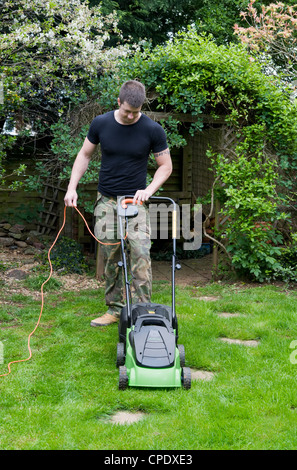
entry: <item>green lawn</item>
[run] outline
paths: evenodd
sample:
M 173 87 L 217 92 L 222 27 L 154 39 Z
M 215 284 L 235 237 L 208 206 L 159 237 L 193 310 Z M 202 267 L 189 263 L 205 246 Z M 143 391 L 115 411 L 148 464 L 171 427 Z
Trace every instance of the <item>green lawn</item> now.
M 63 293 L 61 289 L 46 294 L 44 311 L 40 325 L 31 340 L 33 357 L 30 361 L 12 365 L 12 374 L 0 378 L 0 449 L 53 449 L 172 450 L 221 449 L 297 449 L 297 396 L 296 389 L 297 365 L 291 343 L 297 339 L 297 291 L 274 286 L 261 286 L 247 287 L 239 284 L 227 285 L 216 283 L 203 287 L 176 288 L 176 307 L 179 320 L 179 343 L 184 344 L 186 353 L 186 366 L 214 372 L 212 380 L 194 380 L 190 390 L 178 389 L 136 389 L 118 390 L 118 370 L 115 365 L 118 336 L 116 325 L 99 329 L 90 327 L 90 320 L 100 312 L 104 312 L 104 300 L 102 290 Z M 40 310 L 40 301 L 20 294 L 6 300 L 0 309 L 1 339 L 5 358 L 0 367 L 0 373 L 6 373 L 8 361 L 27 357 L 27 336 L 34 329 Z M 141 411 L 145 414 L 142 420 L 134 424 L 122 426 L 110 423 L 111 415 L 120 410 Z M 165 282 L 154 283 L 154 302 L 170 303 L 170 285 Z M 221 337 L 245 340 L 259 340 L 257 347 L 221 342 Z M 200 296 L 218 296 L 216 301 L 199 300 Z M 227 318 L 218 315 L 223 312 L 236 313 L 241 315 Z

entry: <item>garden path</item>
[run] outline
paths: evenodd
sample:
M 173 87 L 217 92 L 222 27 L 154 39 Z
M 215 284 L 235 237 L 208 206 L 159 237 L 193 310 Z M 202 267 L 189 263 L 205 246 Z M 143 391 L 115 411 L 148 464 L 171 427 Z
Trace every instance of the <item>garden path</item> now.
M 201 258 L 195 259 L 186 259 L 180 261 L 181 269 L 176 271 L 175 277 L 176 285 L 202 285 L 210 282 L 212 278 L 213 258 L 212 253 Z M 167 261 L 152 261 L 153 281 L 163 280 L 171 281 L 171 263 Z

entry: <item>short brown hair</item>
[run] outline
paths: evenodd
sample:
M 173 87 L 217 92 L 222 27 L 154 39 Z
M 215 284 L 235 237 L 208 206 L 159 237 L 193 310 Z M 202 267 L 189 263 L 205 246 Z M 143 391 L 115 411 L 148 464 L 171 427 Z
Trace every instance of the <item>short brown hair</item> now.
M 119 94 L 119 98 L 121 103 L 127 102 L 131 106 L 137 108 L 143 105 L 146 98 L 146 94 L 145 87 L 141 82 L 134 80 L 129 80 L 124 83 L 121 88 Z

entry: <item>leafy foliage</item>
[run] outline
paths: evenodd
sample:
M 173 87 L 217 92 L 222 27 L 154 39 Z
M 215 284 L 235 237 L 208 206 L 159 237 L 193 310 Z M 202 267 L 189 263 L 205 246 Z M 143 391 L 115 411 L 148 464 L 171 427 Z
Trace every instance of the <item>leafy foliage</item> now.
M 278 257 L 278 261 L 280 265 L 275 271 L 274 276 L 276 279 L 280 279 L 289 282 L 297 282 L 297 233 L 292 233 L 292 242 L 290 246 L 285 246 L 281 248 L 280 256 Z
M 53 269 L 61 274 L 66 274 L 70 273 L 81 274 L 84 272 L 87 266 L 85 260 L 83 253 L 82 248 L 76 241 L 71 239 L 67 237 L 62 237 L 57 243 L 51 252 L 50 256 Z M 45 258 L 45 263 L 48 264 L 48 262 Z
M 260 281 L 271 278 L 280 265 L 279 261 L 281 237 L 274 227 L 279 219 L 288 217 L 279 206 L 296 208 L 297 130 L 297 108 L 286 91 L 276 78 L 272 80 L 263 74 L 260 63 L 251 59 L 244 46 L 239 45 L 219 46 L 210 38 L 199 35 L 191 28 L 188 32 L 179 34 L 164 47 L 147 48 L 124 60 L 114 83 L 115 88 L 118 82 L 132 76 L 144 82 L 152 97 L 147 104 L 151 110 L 160 110 L 170 113 L 190 113 L 194 118 L 194 123 L 190 124 L 190 133 L 194 134 L 203 128 L 203 114 L 224 116 L 226 125 L 233 129 L 239 143 L 234 147 L 232 156 L 228 159 L 218 154 L 214 161 L 215 176 L 223 189 L 224 211 L 230 215 L 228 227 L 228 249 L 232 256 L 236 269 Z M 162 123 L 171 141 L 178 145 L 185 145 L 181 123 L 172 117 Z M 101 84 L 104 96 L 105 87 L 110 83 L 110 78 L 105 77 Z
M 239 41 L 234 34 L 234 23 L 245 26 L 245 22 L 240 16 L 240 12 L 248 5 L 248 0 L 150 0 L 149 2 L 144 0 L 132 0 L 128 2 L 124 0 L 106 0 L 102 2 L 99 0 L 90 0 L 90 5 L 96 5 L 102 3 L 102 11 L 104 14 L 116 11 L 119 18 L 119 27 L 125 39 L 137 43 L 142 40 L 146 39 L 154 45 L 163 44 L 178 32 L 186 30 L 189 25 L 194 25 L 199 34 L 210 34 L 214 39 L 217 44 L 227 44 Z M 111 44 L 115 44 L 119 39 L 118 34 L 111 34 Z M 271 3 L 271 0 L 261 0 L 261 5 L 267 5 Z M 294 6 L 295 0 L 286 0 L 285 4 Z
M 39 0 L 21 0 L 17 2 L 8 0 L 0 4 L 1 23 L 0 30 L 0 45 L 1 53 L 0 76 L 3 87 L 3 99 L 0 104 L 0 121 L 1 129 L 8 120 L 19 127 L 20 135 L 29 135 L 33 131 L 39 138 L 51 136 L 51 125 L 67 114 L 70 101 L 86 99 L 94 81 L 104 69 L 111 68 L 118 57 L 127 54 L 128 49 L 126 45 L 105 49 L 105 42 L 109 39 L 110 31 L 117 31 L 116 14 L 102 15 L 100 6 L 90 8 L 87 1 L 75 0 L 51 0 L 46 2 Z M 11 145 L 11 140 L 6 136 L 0 141 L 0 163 L 5 156 L 5 152 Z
M 280 265 L 277 259 L 280 254 L 279 246 L 282 241 L 282 236 L 274 227 L 274 223 L 281 218 L 286 218 L 286 214 L 278 214 L 278 206 L 281 202 L 276 193 L 276 163 L 262 156 L 263 161 L 258 157 L 247 158 L 244 151 L 235 159 L 231 161 L 219 154 L 213 163 L 221 185 L 219 197 L 224 203 L 221 215 L 227 217 L 227 221 L 223 227 L 223 236 L 227 242 L 227 249 L 232 256 L 232 263 L 238 273 L 262 281 L 269 279 Z
M 154 46 L 165 42 L 168 38 L 192 22 L 196 13 L 197 7 L 201 0 L 183 0 L 182 2 L 178 0 L 150 0 L 149 2 L 145 0 L 133 0 L 128 2 L 125 0 L 105 0 L 102 4 L 102 11 L 105 14 L 117 11 L 119 19 L 118 25 L 124 39 L 136 43 L 142 40 L 149 40 Z M 115 33 L 111 37 L 110 44 L 116 44 L 119 39 L 119 35 Z M 90 5 L 98 5 L 100 0 L 90 0 Z
M 235 238 L 229 242 L 229 249 L 236 263 L 242 259 L 244 269 L 257 278 L 270 276 L 277 264 L 276 259 L 278 253 L 275 246 L 279 241 L 278 234 L 267 229 L 264 237 L 258 230 L 252 231 L 252 222 L 265 221 L 272 223 L 280 217 L 278 210 L 279 199 L 276 194 L 275 185 L 290 198 L 290 204 L 296 208 L 297 130 L 297 110 L 287 91 L 276 77 L 272 79 L 263 75 L 260 62 L 251 58 L 245 47 L 238 44 L 218 45 L 210 37 L 198 35 L 194 27 L 185 32 L 179 33 L 165 45 L 152 48 L 150 44 L 142 43 L 142 48 L 127 57 L 127 50 L 123 51 L 124 58 L 118 62 L 116 68 L 110 71 L 93 69 L 78 70 L 73 82 L 78 88 L 70 88 L 72 68 L 66 77 L 59 75 L 56 68 L 54 74 L 49 76 L 66 83 L 63 96 L 64 104 L 61 109 L 61 120 L 53 125 L 52 153 L 55 157 L 46 171 L 52 172 L 53 165 L 60 179 L 67 178 L 80 142 L 79 131 L 85 132 L 83 126 L 76 134 L 72 134 L 70 112 L 96 99 L 96 103 L 102 112 L 115 108 L 119 87 L 124 80 L 134 78 L 144 82 L 148 91 L 148 109 L 172 113 L 192 114 L 193 118 L 189 130 L 192 135 L 204 128 L 203 114 L 224 116 L 226 125 L 233 129 L 241 143 L 233 149 L 233 157 L 224 163 L 234 177 L 243 163 L 249 184 L 248 188 L 252 195 L 249 206 L 243 192 L 225 191 L 225 204 L 229 211 L 232 207 L 243 212 L 250 210 L 248 230 L 250 237 L 244 247 L 244 253 L 263 253 L 262 262 L 259 257 L 250 264 L 236 250 L 243 250 Z M 185 145 L 182 124 L 172 116 L 162 122 L 167 134 L 170 145 L 179 146 Z M 263 174 L 261 184 L 265 183 L 262 192 L 256 184 L 255 175 L 250 168 L 256 165 L 258 175 Z M 222 183 L 225 176 L 221 160 L 217 158 L 217 175 Z M 244 219 L 240 217 L 239 233 L 243 234 L 246 229 Z M 99 47 L 98 61 L 110 58 L 110 52 L 105 56 Z M 73 52 L 69 44 L 69 57 L 78 52 L 75 45 Z M 274 243 L 267 243 L 265 237 L 269 234 Z M 273 168 L 270 155 L 278 166 Z M 78 0 L 70 0 L 69 7 Z M 99 167 L 94 161 L 94 172 Z M 243 182 L 238 179 L 237 188 Z M 267 210 L 266 218 L 264 213 L 263 208 Z M 87 31 L 92 35 L 93 29 Z
M 267 6 L 262 5 L 261 10 L 257 9 L 255 0 L 250 0 L 249 4 L 246 11 L 239 13 L 243 17 L 248 26 L 239 26 L 235 23 L 234 30 L 235 33 L 252 54 L 258 56 L 265 65 L 265 69 L 267 73 L 275 73 L 275 70 L 287 80 L 291 81 L 296 79 L 296 75 L 297 57 L 296 53 L 297 11 L 297 5 L 289 5 L 282 2 L 272 3 Z

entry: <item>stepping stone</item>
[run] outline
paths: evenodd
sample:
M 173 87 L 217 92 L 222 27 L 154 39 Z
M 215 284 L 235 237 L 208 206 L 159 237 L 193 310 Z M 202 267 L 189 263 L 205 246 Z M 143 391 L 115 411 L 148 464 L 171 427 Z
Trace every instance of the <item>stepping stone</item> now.
M 221 312 L 223 313 L 219 313 L 218 316 L 221 317 L 228 318 L 239 317 L 240 315 L 240 313 L 235 313 Z
M 19 280 L 22 280 L 27 278 L 28 276 L 28 274 L 24 271 L 20 269 L 14 269 L 10 271 L 6 274 L 7 277 L 12 278 Z
M 259 342 L 258 340 L 244 340 L 234 339 L 222 337 L 223 338 L 219 338 L 221 341 L 226 342 L 230 344 L 237 344 L 254 347 L 258 346 Z
M 220 297 L 216 296 L 201 296 L 203 297 L 198 297 L 198 300 L 207 301 L 216 301 L 221 299 Z
M 136 412 L 120 411 L 111 417 L 110 422 L 113 424 L 125 425 L 126 424 L 132 424 L 141 420 L 145 415 L 145 414 L 141 412 Z
M 203 370 L 191 369 L 191 379 L 194 380 L 203 380 L 208 381 L 213 379 L 215 374 L 212 372 Z

